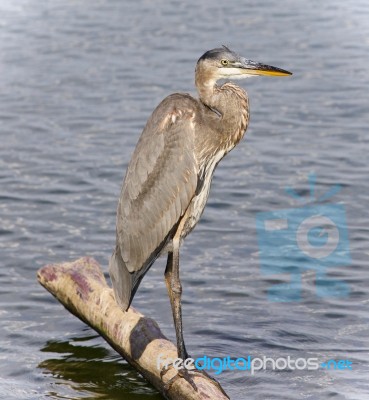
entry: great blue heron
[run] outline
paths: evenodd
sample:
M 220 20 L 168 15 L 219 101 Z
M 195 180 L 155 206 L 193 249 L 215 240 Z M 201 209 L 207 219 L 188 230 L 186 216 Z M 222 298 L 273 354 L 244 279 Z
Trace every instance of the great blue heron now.
M 165 280 L 172 308 L 176 334 L 178 357 L 184 360 L 188 357 L 183 339 L 181 307 L 181 296 L 182 290 L 179 274 L 179 250 L 181 242 L 192 230 L 199 220 L 207 201 L 214 169 L 222 158 L 237 145 L 244 135 L 249 122 L 249 106 L 247 94 L 243 89 L 232 83 L 216 84 L 219 79 L 237 79 L 257 75 L 286 76 L 292 73 L 281 69 L 247 60 L 224 46 L 205 52 L 196 63 L 195 82 L 199 96 L 198 100 L 188 94 L 176 93 L 165 98 L 154 111 L 147 122 L 133 154 L 126 173 L 119 201 L 117 212 L 116 247 L 110 261 L 109 269 L 116 300 L 123 310 L 128 309 L 142 279 L 162 251 L 169 252 L 165 272 Z

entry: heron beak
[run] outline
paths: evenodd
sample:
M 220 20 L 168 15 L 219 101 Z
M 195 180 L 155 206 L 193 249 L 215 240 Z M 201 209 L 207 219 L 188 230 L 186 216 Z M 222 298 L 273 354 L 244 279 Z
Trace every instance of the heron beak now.
M 254 75 L 277 76 L 288 76 L 293 74 L 288 71 L 275 67 L 268 65 L 263 64 L 249 60 L 243 59 L 239 67 L 241 69 L 241 73 L 245 75 Z

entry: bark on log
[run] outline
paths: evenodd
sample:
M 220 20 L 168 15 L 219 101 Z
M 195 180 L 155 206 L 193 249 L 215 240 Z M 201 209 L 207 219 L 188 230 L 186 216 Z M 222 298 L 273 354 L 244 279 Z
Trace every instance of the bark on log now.
M 93 258 L 85 257 L 74 262 L 51 265 L 47 265 L 38 271 L 38 281 L 72 313 L 95 330 L 121 355 L 153 385 L 166 399 L 195 400 L 225 400 L 229 398 L 220 386 L 205 373 L 199 371 L 191 376 L 196 386 L 197 390 L 184 378 L 175 379 L 172 385 L 165 387 L 171 378 L 176 375 L 176 371 L 172 367 L 161 377 L 161 371 L 156 364 L 159 356 L 164 360 L 177 358 L 177 347 L 165 337 L 156 322 L 152 319 L 144 316 L 131 306 L 127 312 L 123 312 L 116 303 L 112 289 L 108 286 L 98 263 Z

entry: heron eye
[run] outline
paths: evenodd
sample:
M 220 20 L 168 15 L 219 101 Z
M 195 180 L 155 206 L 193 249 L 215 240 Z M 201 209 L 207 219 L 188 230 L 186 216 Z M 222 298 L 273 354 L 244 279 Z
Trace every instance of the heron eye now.
M 221 63 L 223 66 L 227 66 L 229 63 L 229 61 L 225 59 L 223 59 L 222 58 Z

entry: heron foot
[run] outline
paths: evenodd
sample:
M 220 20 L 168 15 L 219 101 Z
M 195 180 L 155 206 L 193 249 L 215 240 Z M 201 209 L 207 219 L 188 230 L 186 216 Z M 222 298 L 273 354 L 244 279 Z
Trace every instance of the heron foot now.
M 161 380 L 165 374 L 172 368 L 176 369 L 177 373 L 165 383 L 164 388 L 165 391 L 168 391 L 173 384 L 180 378 L 184 379 L 189 383 L 190 383 L 194 390 L 196 391 L 198 390 L 196 385 L 191 375 L 192 374 L 202 376 L 204 375 L 202 373 L 195 370 L 190 370 L 183 366 L 179 368 L 175 368 L 172 363 L 167 366 L 166 366 L 161 370 L 160 374 Z
M 193 376 L 198 376 L 203 378 L 205 377 L 209 379 L 225 397 L 229 399 L 229 397 L 224 391 L 220 384 L 216 379 L 211 376 L 204 370 L 199 371 L 194 368 L 192 369 L 188 369 L 182 366 L 178 369 L 174 367 L 173 362 L 166 366 L 161 370 L 160 374 L 161 380 L 163 377 L 171 368 L 175 368 L 178 373 L 167 381 L 164 386 L 164 390 L 165 392 L 169 391 L 171 387 L 177 380 L 181 378 L 185 379 L 189 383 L 190 383 L 193 388 L 196 392 L 199 391 L 193 379 Z

